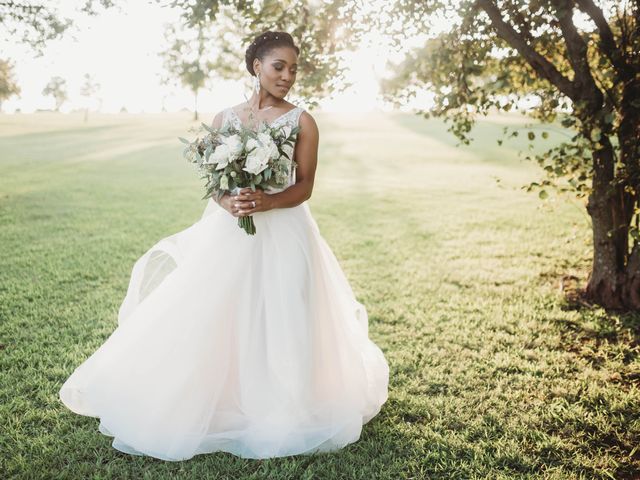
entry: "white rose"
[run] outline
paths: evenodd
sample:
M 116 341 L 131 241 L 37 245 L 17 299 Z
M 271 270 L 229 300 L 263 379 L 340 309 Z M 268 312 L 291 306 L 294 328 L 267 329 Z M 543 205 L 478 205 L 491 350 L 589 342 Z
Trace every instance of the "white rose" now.
M 240 135 L 235 134 L 230 136 L 224 137 L 223 141 L 229 148 L 232 158 L 237 158 L 242 152 L 243 146 Z
M 248 151 L 253 150 L 251 149 L 261 146 L 255 138 L 249 138 L 246 143 L 246 150 Z
M 231 153 L 229 148 L 226 144 L 222 144 L 217 146 L 209 158 L 209 163 L 217 164 L 216 170 L 220 170 L 227 166 L 230 160 Z
M 243 169 L 244 170 L 255 175 L 256 175 L 263 171 L 268 165 L 270 157 L 270 151 L 263 147 L 257 147 L 248 154 L 245 165 Z
M 213 163 L 217 164 L 216 170 L 220 170 L 226 167 L 229 163 L 237 158 L 242 152 L 243 147 L 241 139 L 239 135 L 235 134 L 230 136 L 226 136 L 222 138 L 222 143 L 218 146 L 210 156 L 209 163 Z
M 277 159 L 279 156 L 278 148 L 273 139 L 268 133 L 258 133 L 258 140 L 264 149 L 268 150 L 268 156 L 273 159 Z

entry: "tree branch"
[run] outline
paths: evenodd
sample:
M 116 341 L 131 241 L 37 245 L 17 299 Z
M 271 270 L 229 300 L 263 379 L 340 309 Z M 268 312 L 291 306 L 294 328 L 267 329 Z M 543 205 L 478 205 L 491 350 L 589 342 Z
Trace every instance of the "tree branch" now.
M 555 66 L 539 53 L 530 45 L 526 41 L 513 27 L 503 20 L 502 16 L 499 10 L 492 0 L 476 0 L 476 5 L 486 12 L 490 19 L 492 25 L 495 29 L 498 35 L 519 52 L 522 56 L 529 64 L 541 77 L 546 79 L 558 88 L 565 95 L 575 101 L 578 93 L 572 81 L 560 73 Z
M 633 78 L 633 70 L 624 57 L 624 50 L 617 45 L 612 31 L 601 9 L 591 0 L 576 0 L 578 7 L 591 17 L 599 31 L 600 41 L 599 43 L 600 49 L 607 57 L 614 67 L 618 81 L 625 82 Z
M 556 7 L 558 22 L 561 29 L 567 50 L 569 60 L 575 73 L 573 82 L 583 98 L 585 92 L 590 97 L 594 104 L 592 107 L 596 107 L 597 99 L 593 97 L 594 89 L 600 94 L 595 96 L 602 97 L 602 93 L 598 88 L 592 75 L 587 58 L 587 44 L 580 35 L 573 22 L 573 0 L 551 0 L 551 3 Z M 600 98 L 599 104 L 603 102 Z

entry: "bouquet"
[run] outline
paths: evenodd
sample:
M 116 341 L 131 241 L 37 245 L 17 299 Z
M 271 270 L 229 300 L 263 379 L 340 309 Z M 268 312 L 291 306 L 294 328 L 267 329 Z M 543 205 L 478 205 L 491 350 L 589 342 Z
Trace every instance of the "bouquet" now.
M 292 168 L 296 166 L 293 156 L 293 146 L 300 128 L 287 125 L 272 127 L 262 121 L 255 131 L 244 126 L 238 127 L 228 124 L 216 130 L 202 123 L 198 136 L 193 142 L 179 136 L 178 139 L 186 145 L 183 154 L 188 161 L 195 164 L 201 174 L 201 178 L 206 179 L 204 200 L 215 194 L 218 201 L 227 191 L 233 194 L 243 188 L 250 188 L 254 191 L 258 188 L 263 190 L 269 187 L 282 187 L 286 185 Z M 252 236 L 256 231 L 253 219 L 251 215 L 238 217 L 238 225 Z

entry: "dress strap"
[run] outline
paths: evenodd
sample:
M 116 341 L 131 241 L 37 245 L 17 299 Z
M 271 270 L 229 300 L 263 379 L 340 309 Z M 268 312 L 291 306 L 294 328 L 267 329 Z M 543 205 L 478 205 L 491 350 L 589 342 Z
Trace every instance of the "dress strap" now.
M 292 116 L 293 121 L 294 125 L 298 126 L 299 124 L 299 119 L 301 115 L 304 111 L 304 109 L 300 107 L 296 107 L 295 111 Z

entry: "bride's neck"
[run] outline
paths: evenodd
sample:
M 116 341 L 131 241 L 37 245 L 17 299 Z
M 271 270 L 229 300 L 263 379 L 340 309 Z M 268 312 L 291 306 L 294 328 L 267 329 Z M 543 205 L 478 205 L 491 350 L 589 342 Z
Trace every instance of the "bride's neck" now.
M 249 105 L 253 110 L 258 111 L 264 109 L 268 107 L 277 107 L 282 104 L 283 104 L 284 100 L 283 99 L 279 99 L 271 95 L 267 92 L 262 89 L 260 94 L 256 94 L 255 90 L 249 100 Z

